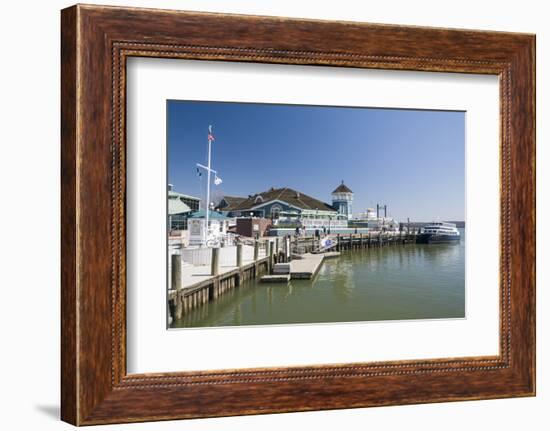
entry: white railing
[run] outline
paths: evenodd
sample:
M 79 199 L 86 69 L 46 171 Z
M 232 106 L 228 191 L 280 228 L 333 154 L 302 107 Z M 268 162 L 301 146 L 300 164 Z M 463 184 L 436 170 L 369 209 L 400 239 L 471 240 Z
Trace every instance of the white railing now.
M 312 228 L 310 227 L 319 228 L 327 227 L 334 228 L 348 228 L 348 220 L 332 220 L 330 221 L 326 219 L 302 219 L 302 223 L 305 227 Z
M 181 248 L 177 254 L 180 254 L 184 263 L 190 264 L 196 266 L 200 266 L 211 265 L 212 248 L 203 247 L 201 248 Z M 219 248 L 219 262 L 220 266 L 236 266 L 237 258 L 237 246 L 227 246 Z M 253 261 L 254 247 L 246 244 L 243 247 L 243 262 Z M 265 248 L 259 250 L 259 256 L 263 257 L 266 255 Z

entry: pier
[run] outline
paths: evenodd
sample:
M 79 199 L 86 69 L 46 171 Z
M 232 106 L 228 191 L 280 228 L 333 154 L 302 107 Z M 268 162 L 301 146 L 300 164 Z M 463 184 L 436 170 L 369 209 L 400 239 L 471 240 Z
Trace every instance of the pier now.
M 401 232 L 377 232 L 366 234 L 337 235 L 333 246 L 337 251 L 359 249 L 397 245 L 412 244 L 416 243 L 417 236 L 417 232 L 412 232 L 408 233 L 400 231 Z
M 265 274 L 270 274 L 274 265 L 279 262 L 287 261 L 289 254 L 289 243 L 277 238 L 273 238 L 262 241 L 245 240 L 233 247 L 215 248 L 204 248 L 194 249 L 195 253 L 190 253 L 190 249 L 171 255 L 169 263 L 170 284 L 168 292 L 169 314 L 170 320 L 179 319 L 191 310 L 216 299 L 225 293 L 242 285 L 245 281 L 259 277 Z M 203 264 L 191 264 L 183 260 L 182 253 L 188 261 L 197 261 Z
M 290 269 L 290 273 L 291 279 L 312 279 L 316 275 L 319 270 L 324 259 L 324 254 L 308 254 L 303 255 L 300 259 L 296 259 L 292 260 Z
M 416 232 L 376 232 L 368 234 L 330 235 L 319 238 L 314 236 L 308 237 L 270 237 L 255 241 L 250 239 L 242 240 L 235 246 L 222 248 L 201 248 L 192 253 L 188 250 L 183 253 L 171 254 L 169 267 L 170 283 L 168 294 L 170 320 L 179 319 L 190 311 L 216 299 L 230 290 L 241 287 L 245 281 L 260 278 L 262 282 L 274 282 L 287 283 L 293 279 L 312 280 L 318 272 L 324 260 L 328 258 L 337 258 L 344 251 L 410 244 L 416 243 Z M 187 261 L 183 261 L 182 254 Z
M 368 234 L 329 235 L 324 237 L 324 240 L 329 239 L 330 245 L 323 246 L 321 240 L 314 237 L 307 237 L 293 238 L 291 244 L 291 249 L 293 254 L 300 255 L 306 253 L 325 253 L 328 251 L 339 251 L 396 245 L 412 244 L 416 243 L 418 231 L 412 231 L 410 232 L 372 232 Z

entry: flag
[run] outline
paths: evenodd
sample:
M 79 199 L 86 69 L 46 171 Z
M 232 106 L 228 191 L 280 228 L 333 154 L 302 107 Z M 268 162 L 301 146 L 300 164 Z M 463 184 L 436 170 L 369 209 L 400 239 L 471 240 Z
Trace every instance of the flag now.
M 214 184 L 216 185 L 220 185 L 222 183 L 222 179 L 220 178 L 216 175 L 215 174 Z
M 200 177 L 202 176 L 202 174 L 199 169 L 200 168 L 196 168 L 197 176 Z
M 208 141 L 215 141 L 214 135 L 212 133 L 212 127 L 210 124 L 208 131 Z

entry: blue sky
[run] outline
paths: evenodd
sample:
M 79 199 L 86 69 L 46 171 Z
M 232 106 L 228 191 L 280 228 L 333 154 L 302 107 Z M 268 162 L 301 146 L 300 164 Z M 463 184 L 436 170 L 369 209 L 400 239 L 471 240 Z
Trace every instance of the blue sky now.
M 211 187 L 216 196 L 230 195 L 245 196 L 276 187 L 290 187 L 329 203 L 332 191 L 343 180 L 354 192 L 354 214 L 379 203 L 388 205 L 388 214 L 403 222 L 408 216 L 412 221 L 465 220 L 465 112 L 259 104 L 175 101 L 167 101 L 168 179 L 176 191 L 204 198 L 206 189 L 206 176 L 197 176 L 196 163 L 207 163 L 207 126 L 213 125 L 212 165 L 224 183 Z

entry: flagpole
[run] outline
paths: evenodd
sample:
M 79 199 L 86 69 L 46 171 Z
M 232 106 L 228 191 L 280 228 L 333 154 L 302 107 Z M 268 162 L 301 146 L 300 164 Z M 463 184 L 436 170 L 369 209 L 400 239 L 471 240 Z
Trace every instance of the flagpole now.
M 209 128 L 208 143 L 208 159 L 207 180 L 207 184 L 206 207 L 206 215 L 205 238 L 205 246 L 208 239 L 209 219 L 209 215 L 210 193 L 211 169 L 211 138 L 210 140 L 212 126 L 210 124 Z

